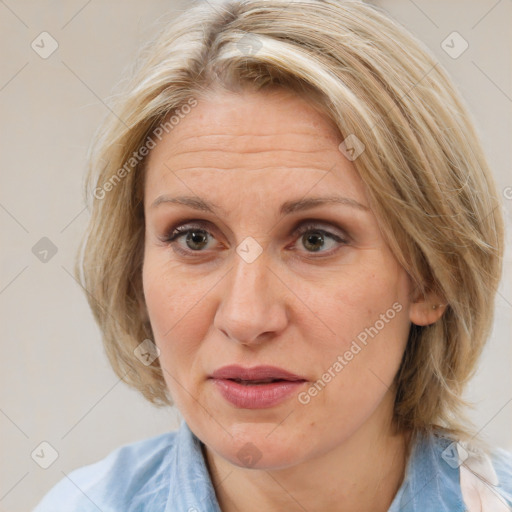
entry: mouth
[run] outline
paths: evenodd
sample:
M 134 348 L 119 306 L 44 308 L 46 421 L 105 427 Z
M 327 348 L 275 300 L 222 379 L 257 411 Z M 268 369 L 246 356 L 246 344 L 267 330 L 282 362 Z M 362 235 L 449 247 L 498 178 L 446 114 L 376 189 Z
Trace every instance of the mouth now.
M 266 384 L 278 381 L 305 381 L 305 378 L 282 368 L 271 366 L 258 366 L 250 368 L 245 368 L 238 365 L 227 365 L 216 370 L 211 374 L 210 378 L 217 379 L 222 379 L 235 381 L 244 384 Z
M 268 366 L 260 366 L 247 369 L 237 365 L 232 365 L 218 369 L 209 377 L 225 400 L 237 408 L 250 409 L 262 409 L 274 407 L 288 399 L 306 382 L 305 378 L 280 368 Z

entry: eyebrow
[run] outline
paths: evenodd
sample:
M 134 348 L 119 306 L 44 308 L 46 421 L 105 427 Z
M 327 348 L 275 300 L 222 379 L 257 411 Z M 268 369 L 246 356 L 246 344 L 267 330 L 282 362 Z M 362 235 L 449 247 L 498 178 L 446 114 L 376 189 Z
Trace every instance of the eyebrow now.
M 370 208 L 351 198 L 339 196 L 328 196 L 324 197 L 318 197 L 304 198 L 284 202 L 280 208 L 280 212 L 281 216 L 289 214 L 294 212 L 307 210 L 319 206 L 327 204 L 340 204 L 364 211 L 370 211 Z M 187 206 L 197 210 L 208 212 L 216 215 L 219 211 L 227 216 L 227 212 L 218 205 L 195 196 L 178 196 L 174 197 L 163 195 L 157 198 L 149 208 L 154 208 L 162 204 L 179 204 Z

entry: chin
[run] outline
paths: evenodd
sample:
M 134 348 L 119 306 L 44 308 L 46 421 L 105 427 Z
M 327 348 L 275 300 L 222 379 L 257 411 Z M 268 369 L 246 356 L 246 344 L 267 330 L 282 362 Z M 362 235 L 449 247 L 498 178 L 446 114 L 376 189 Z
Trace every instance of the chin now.
M 276 469 L 281 469 L 296 465 L 302 461 L 304 456 L 303 451 L 308 447 L 300 440 L 295 438 L 291 432 L 297 430 L 284 428 L 275 424 L 252 424 L 244 423 L 232 429 L 228 429 L 233 436 L 223 436 L 223 440 L 219 446 L 219 437 L 213 437 L 212 443 L 208 442 L 209 435 L 205 437 L 205 443 L 219 455 L 240 468 L 269 470 Z M 296 449 L 299 445 L 301 450 Z
M 244 469 L 267 470 L 274 470 L 283 469 L 297 465 L 301 462 L 300 454 L 296 451 L 291 451 L 282 447 L 273 446 L 269 443 L 261 450 L 256 444 L 249 441 L 241 446 L 242 447 L 235 451 L 231 447 L 228 453 L 220 453 L 220 455 L 234 465 Z

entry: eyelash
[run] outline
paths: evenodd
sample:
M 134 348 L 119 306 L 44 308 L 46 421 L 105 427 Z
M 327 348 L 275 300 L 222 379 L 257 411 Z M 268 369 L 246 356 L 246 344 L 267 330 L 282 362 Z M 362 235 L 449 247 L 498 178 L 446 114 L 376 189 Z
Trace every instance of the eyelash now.
M 182 236 L 194 231 L 204 231 L 213 238 L 216 238 L 207 230 L 208 223 L 201 221 L 195 221 L 192 223 L 185 223 L 171 228 L 168 235 L 163 238 L 162 242 L 174 246 L 173 250 L 182 255 L 192 257 L 196 254 L 198 255 L 206 251 L 200 250 L 195 251 L 191 250 L 185 250 L 178 246 L 177 242 Z M 299 238 L 309 231 L 318 233 L 329 238 L 341 244 L 342 246 L 347 244 L 348 240 L 329 231 L 319 228 L 319 223 L 311 221 L 302 221 L 300 225 L 292 231 L 292 236 Z M 319 251 L 320 256 L 313 256 L 316 258 L 330 256 L 340 248 L 340 246 L 329 251 Z M 306 253 L 311 255 L 318 254 L 313 251 L 306 251 Z

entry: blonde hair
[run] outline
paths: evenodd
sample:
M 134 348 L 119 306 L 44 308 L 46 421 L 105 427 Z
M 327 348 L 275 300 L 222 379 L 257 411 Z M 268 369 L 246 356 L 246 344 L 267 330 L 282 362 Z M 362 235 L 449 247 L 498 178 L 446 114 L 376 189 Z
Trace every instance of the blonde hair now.
M 218 87 L 231 91 L 285 88 L 305 97 L 335 123 L 343 137 L 355 135 L 366 147 L 353 163 L 366 186 L 371 207 L 377 217 L 387 243 L 400 264 L 407 270 L 421 295 L 434 290 L 447 306 L 440 320 L 426 327 L 412 325 L 402 363 L 396 377 L 397 390 L 394 417 L 399 428 L 426 431 L 436 426 L 463 440 L 474 436 L 463 410 L 462 390 L 473 374 L 493 323 L 494 299 L 501 274 L 503 246 L 503 222 L 495 185 L 466 106 L 440 64 L 408 32 L 376 8 L 357 1 L 251 0 L 194 4 L 140 52 L 130 79 L 112 106 L 117 115 L 106 120 L 91 146 L 90 165 L 85 191 L 87 201 L 92 198 L 90 223 L 83 240 L 75 271 L 87 292 L 87 297 L 102 334 L 106 352 L 116 374 L 157 406 L 172 404 L 158 359 L 146 367 L 133 353 L 144 339 L 153 339 L 144 301 L 141 272 L 143 259 L 144 225 L 143 195 L 144 161 L 142 151 L 162 128 L 172 129 L 173 119 L 183 118 L 188 110 Z

